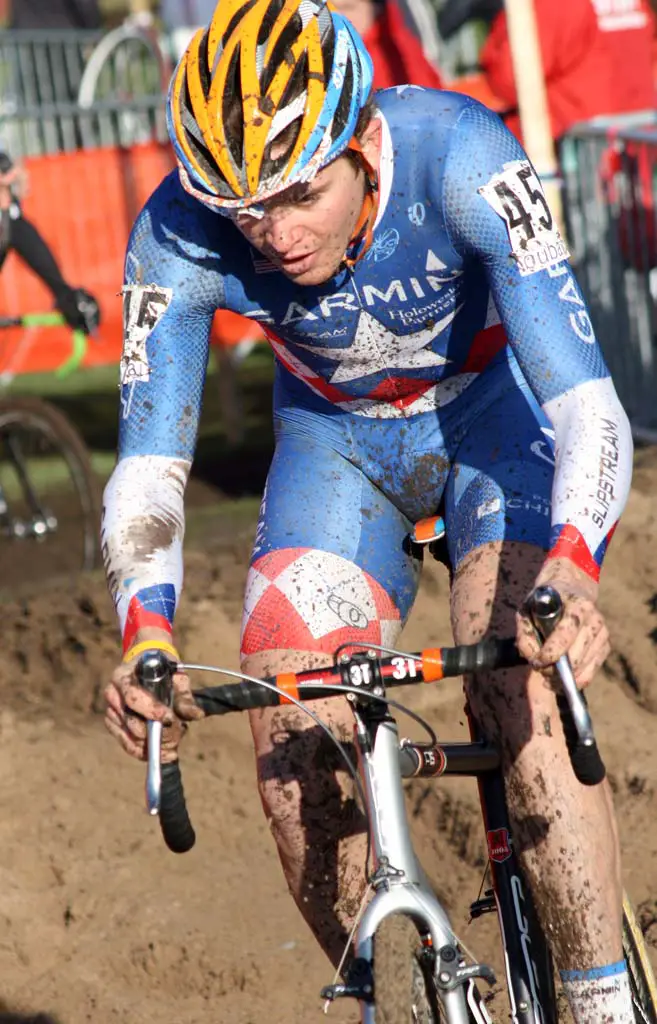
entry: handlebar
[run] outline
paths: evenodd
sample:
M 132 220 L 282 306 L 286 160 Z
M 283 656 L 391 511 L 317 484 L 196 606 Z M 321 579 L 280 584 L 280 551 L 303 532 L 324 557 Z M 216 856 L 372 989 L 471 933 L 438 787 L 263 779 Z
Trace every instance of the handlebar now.
M 476 644 L 426 649 L 417 654 L 394 654 L 388 657 L 378 657 L 375 650 L 339 656 L 336 664 L 323 668 L 281 674 L 258 681 L 244 678 L 241 682 L 193 691 L 194 700 L 207 716 L 310 701 L 340 694 L 346 686 L 366 698 L 369 692 L 379 700 L 387 689 L 423 682 L 428 683 L 470 672 L 515 666 L 524 663 L 511 639 L 485 639 Z M 160 765 L 161 723 L 148 722 L 147 810 L 152 814 L 159 814 L 161 830 L 166 844 L 172 852 L 181 853 L 191 849 L 195 841 L 195 834 L 187 812 L 178 763 Z M 154 650 L 142 655 L 136 667 L 139 683 L 165 705 L 171 706 L 173 701 L 173 675 L 178 667 L 162 651 Z
M 179 762 L 161 764 L 161 748 L 162 726 L 160 722 L 148 721 L 147 728 L 148 765 L 146 784 L 146 801 L 149 814 L 159 815 L 162 832 L 167 845 L 172 852 L 183 853 L 191 849 L 195 842 L 195 833 L 187 810 Z M 170 707 L 173 703 L 173 677 L 176 666 L 160 651 L 155 650 L 144 653 L 137 663 L 136 672 L 139 684 L 162 703 Z
M 578 689 L 568 656 L 563 654 L 555 664 L 562 683 L 562 690 L 556 697 L 570 759 L 577 779 L 584 785 L 596 785 L 605 778 L 606 769 L 599 753 L 585 695 Z M 563 605 L 559 594 L 553 587 L 543 586 L 535 589 L 528 603 L 528 610 L 537 631 L 542 639 L 547 639 L 559 623 L 563 613 Z
M 260 681 L 244 679 L 240 682 L 193 691 L 194 700 L 207 716 L 314 700 L 343 693 L 345 687 L 366 699 L 369 693 L 378 700 L 391 688 L 419 683 L 428 683 L 473 672 L 514 667 L 526 663 L 517 650 L 514 640 L 488 638 L 474 644 L 425 649 L 415 654 L 396 653 L 381 658 L 375 650 L 339 654 L 335 664 L 322 668 L 280 674 Z M 193 847 L 196 837 L 187 811 L 179 763 L 160 764 L 162 725 L 148 721 L 147 808 L 150 814 L 159 816 L 164 839 L 171 852 L 184 853 Z M 605 777 L 605 768 L 598 751 L 585 698 L 577 688 L 568 657 L 564 655 L 556 664 L 564 688 L 557 699 L 571 762 L 576 776 L 583 785 L 595 785 Z M 171 707 L 173 703 L 173 675 L 178 667 L 159 649 L 143 654 L 136 667 L 138 682 L 161 702 Z M 537 630 L 544 639 L 557 625 L 563 610 L 560 597 L 552 587 L 537 588 L 527 607 Z

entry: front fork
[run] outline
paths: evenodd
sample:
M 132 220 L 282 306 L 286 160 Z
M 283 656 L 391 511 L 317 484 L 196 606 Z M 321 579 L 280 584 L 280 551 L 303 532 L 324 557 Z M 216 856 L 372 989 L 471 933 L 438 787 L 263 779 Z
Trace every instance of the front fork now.
M 493 972 L 483 964 L 464 967 L 448 917 L 436 897 L 416 857 L 412 846 L 399 764 L 399 736 L 396 723 L 383 707 L 376 706 L 370 701 L 355 702 L 355 739 L 366 798 L 372 847 L 373 870 L 370 879 L 375 893 L 364 913 L 356 934 L 353 963 L 345 984 L 330 986 L 322 992 L 325 997 L 351 996 L 360 999 L 362 1024 L 376 1024 L 374 981 L 375 934 L 382 921 L 391 914 L 402 913 L 412 918 L 417 926 L 425 956 L 431 959 L 431 971 L 438 994 L 450 1024 L 470 1024 L 465 990 L 472 976 L 482 976 L 493 982 Z

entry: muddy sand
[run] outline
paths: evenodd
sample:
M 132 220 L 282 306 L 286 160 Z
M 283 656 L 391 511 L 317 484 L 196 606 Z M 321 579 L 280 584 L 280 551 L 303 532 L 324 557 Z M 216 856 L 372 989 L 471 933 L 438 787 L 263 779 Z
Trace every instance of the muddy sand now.
M 182 751 L 185 787 L 198 838 L 193 852 L 177 857 L 165 849 L 157 825 L 143 810 L 143 767 L 124 756 L 102 726 L 100 692 L 117 656 L 117 627 L 101 575 L 91 575 L 64 589 L 55 583 L 2 604 L 4 655 L 0 668 L 0 990 L 0 1010 L 46 1015 L 38 1023 L 79 1024 L 88 1021 L 151 1024 L 305 1024 L 323 1019 L 319 990 L 332 976 L 287 892 L 254 785 L 254 763 L 246 719 L 238 715 L 201 723 L 190 731 Z M 657 960 L 657 449 L 639 451 L 631 500 L 604 567 L 602 599 L 616 649 L 591 689 L 591 704 L 600 743 L 612 781 L 622 833 L 625 882 Z M 474 786 L 469 780 L 410 783 L 408 797 L 417 848 L 466 945 L 480 958 L 499 965 L 493 919 L 467 924 L 467 906 L 479 893 L 486 864 Z M 253 522 L 236 532 L 188 549 L 186 590 L 179 616 L 178 637 L 187 658 L 236 667 L 241 599 Z M 427 565 L 420 595 L 403 639 L 407 649 L 449 640 L 446 579 L 440 566 Z M 456 681 L 409 699 L 446 739 L 465 737 L 460 688 Z M 352 1004 L 332 1007 L 327 1018 L 337 1024 L 358 1019 Z

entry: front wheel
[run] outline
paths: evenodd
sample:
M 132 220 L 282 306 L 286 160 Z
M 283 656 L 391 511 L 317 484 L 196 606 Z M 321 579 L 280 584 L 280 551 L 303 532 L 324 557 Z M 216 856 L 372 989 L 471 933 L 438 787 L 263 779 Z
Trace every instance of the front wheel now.
M 374 935 L 374 996 L 377 1024 L 441 1024 L 446 1020 L 439 1009 L 433 985 L 422 969 L 420 958 L 422 948 L 418 932 L 412 920 L 405 916 L 397 914 L 385 918 Z
M 657 986 L 642 932 L 626 895 L 624 895 L 623 908 L 623 949 L 628 968 L 633 1005 L 636 1024 L 657 1024 Z

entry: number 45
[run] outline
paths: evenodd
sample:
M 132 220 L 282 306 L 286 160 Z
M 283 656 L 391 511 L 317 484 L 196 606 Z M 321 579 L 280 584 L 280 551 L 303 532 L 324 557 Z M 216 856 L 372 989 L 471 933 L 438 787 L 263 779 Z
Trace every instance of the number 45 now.
M 535 237 L 534 220 L 536 216 L 540 226 L 549 232 L 553 226 L 553 220 L 546 200 L 534 171 L 530 164 L 525 163 L 515 172 L 526 195 L 519 194 L 505 181 L 500 181 L 495 184 L 495 191 L 501 203 L 510 229 L 521 228 L 527 241 Z M 543 215 L 538 215 L 537 206 L 543 210 Z

